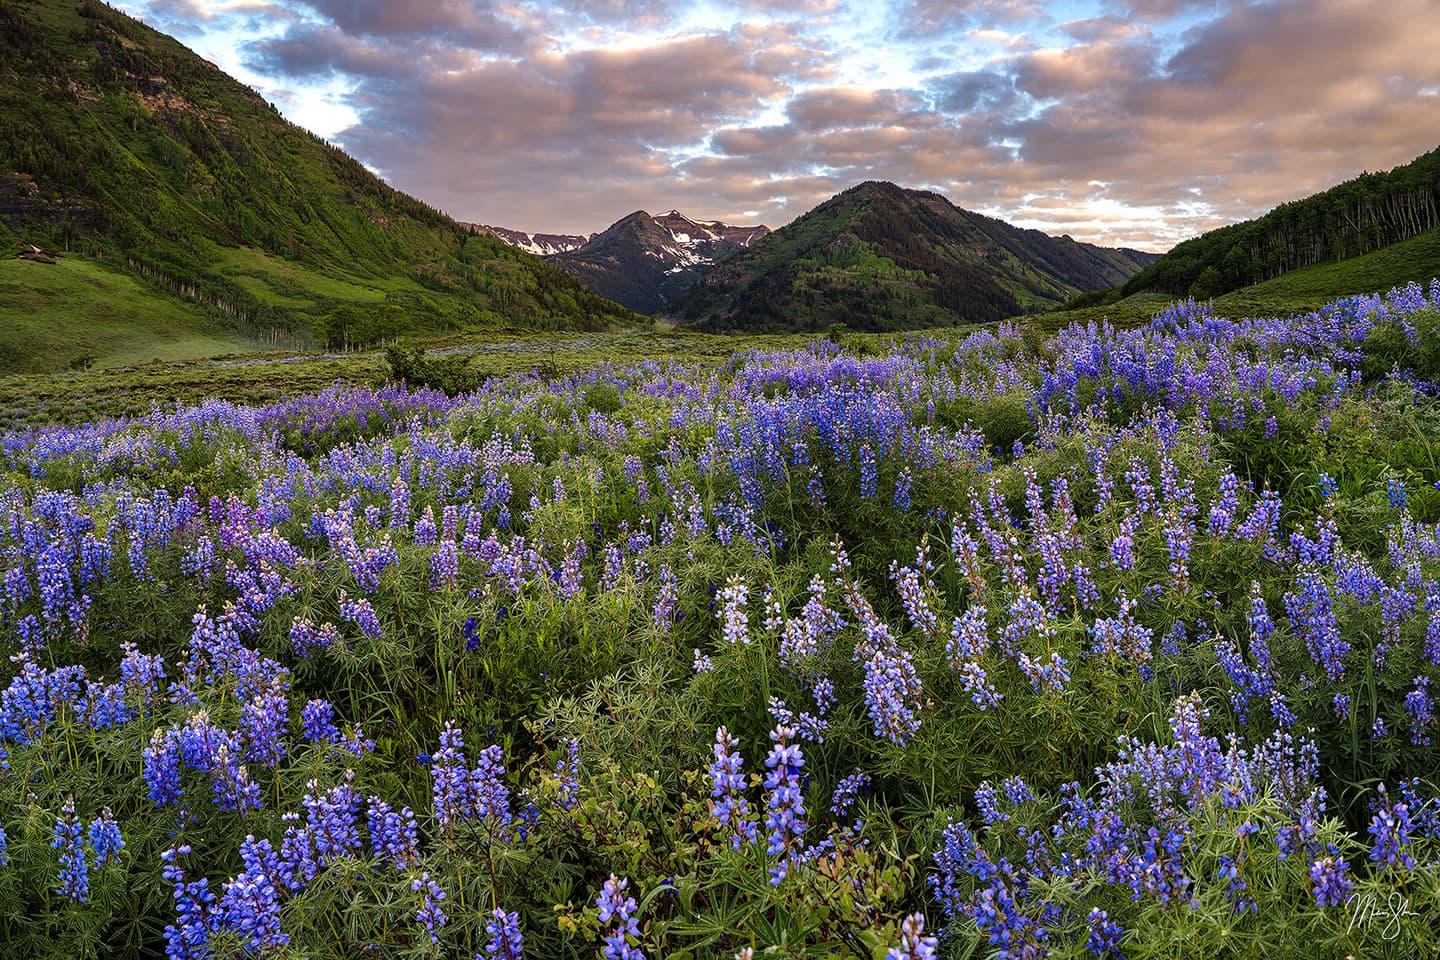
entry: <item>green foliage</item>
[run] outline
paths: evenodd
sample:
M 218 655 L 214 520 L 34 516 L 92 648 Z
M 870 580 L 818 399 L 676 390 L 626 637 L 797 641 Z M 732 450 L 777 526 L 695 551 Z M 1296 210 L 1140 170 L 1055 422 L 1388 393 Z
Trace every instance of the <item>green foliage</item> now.
M 395 344 L 386 348 L 385 357 L 390 370 L 390 379 L 414 388 L 434 389 L 451 396 L 473 389 L 478 385 L 478 377 L 471 369 L 466 356 L 459 354 L 444 356 L 430 356 L 421 348 L 405 348 Z
M 1207 266 L 1190 286 L 1188 294 L 1194 300 L 1208 300 L 1224 292 L 1225 286 L 1224 278 L 1218 269 L 1213 266 Z
M 401 308 L 391 303 L 370 308 L 342 305 L 316 321 L 316 338 L 323 346 L 333 348 L 357 348 L 394 340 L 411 331 L 409 319 Z
M 1033 429 L 1028 403 L 1028 394 L 1013 392 L 985 403 L 978 411 L 978 424 L 990 446 L 1008 454 L 1017 441 L 1021 441 L 1030 435 Z

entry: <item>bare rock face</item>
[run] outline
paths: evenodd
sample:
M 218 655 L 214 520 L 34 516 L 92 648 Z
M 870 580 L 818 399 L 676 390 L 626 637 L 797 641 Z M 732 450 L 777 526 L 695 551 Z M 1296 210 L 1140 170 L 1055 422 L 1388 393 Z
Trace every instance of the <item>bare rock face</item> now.
M 579 279 L 590 290 L 640 313 L 657 313 L 700 278 L 718 261 L 745 248 L 771 231 L 763 225 L 739 226 L 716 221 L 693 220 L 675 209 L 656 217 L 641 209 L 621 219 L 603 231 L 586 236 L 534 233 L 482 224 L 461 224 L 544 258 Z
M 468 227 L 478 234 L 493 237 L 511 245 L 538 256 L 549 256 L 574 250 L 584 245 L 594 234 L 589 236 L 541 233 L 532 233 L 484 224 L 461 222 L 461 226 Z
M 764 225 L 738 226 L 716 221 L 696 221 L 675 210 L 656 217 L 642 210 L 624 217 L 577 248 L 547 258 L 557 266 L 570 273 L 595 292 L 641 313 L 656 313 L 705 274 L 718 261 L 745 248 L 770 231 Z

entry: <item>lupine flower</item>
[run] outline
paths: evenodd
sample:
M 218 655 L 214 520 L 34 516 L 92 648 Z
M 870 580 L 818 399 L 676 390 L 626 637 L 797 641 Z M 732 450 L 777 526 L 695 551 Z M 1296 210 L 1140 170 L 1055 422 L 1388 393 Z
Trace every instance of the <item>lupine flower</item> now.
M 723 634 L 726 641 L 732 644 L 749 644 L 748 620 L 745 610 L 747 588 L 743 581 L 737 577 L 732 578 L 720 594 L 722 606 L 720 614 L 723 626 Z
M 1343 674 L 1346 660 L 1351 645 L 1341 637 L 1333 609 L 1329 589 L 1316 572 L 1302 572 L 1297 581 L 1298 592 L 1285 594 L 1284 602 L 1294 633 L 1304 640 L 1314 662 L 1323 669 L 1332 682 L 1338 682 Z
M 362 633 L 372 639 L 379 639 L 382 635 L 382 630 L 373 608 L 367 598 L 350 599 L 342 592 L 339 604 L 341 616 L 359 627 Z
M 288 716 L 288 701 L 285 691 L 273 688 L 267 692 L 256 696 L 243 708 L 238 731 L 243 748 L 244 761 L 268 767 L 274 767 L 285 753 L 284 734 Z
M 864 697 L 875 735 L 903 746 L 922 724 L 918 709 L 922 686 L 911 655 L 891 642 L 876 646 L 865 664 Z
M 191 852 L 188 844 L 163 851 L 161 858 L 165 865 L 162 871 L 164 878 L 172 883 L 173 898 L 177 914 L 177 923 L 165 926 L 166 953 L 169 960 L 207 960 L 211 955 L 209 947 L 214 901 L 207 879 L 203 877 L 195 881 L 187 881 L 177 859 Z
M 430 559 L 430 589 L 437 590 L 456 586 L 459 581 L 459 558 L 458 547 L 453 539 L 441 540 Z
M 356 856 L 360 846 L 358 827 L 360 798 L 350 785 L 348 773 L 346 780 L 321 793 L 317 780 L 309 780 L 303 802 L 306 811 L 307 829 L 311 837 L 317 862 L 323 867 L 340 858 Z
M 471 816 L 480 819 L 492 819 L 502 824 L 510 824 L 512 816 L 509 805 L 509 792 L 504 780 L 503 750 L 499 745 L 493 744 L 479 752 L 477 766 L 470 772 L 469 787 Z
M 1435 721 L 1434 703 L 1428 692 L 1428 676 L 1420 675 L 1415 678 L 1415 687 L 1405 696 L 1405 705 L 1410 717 L 1411 741 L 1414 745 L 1429 746 L 1432 740 L 1428 731 Z
M 998 822 L 1010 820 L 1010 815 L 999 808 L 996 802 L 997 792 L 989 781 L 982 781 L 974 792 L 974 799 L 984 821 L 988 825 L 992 825 Z
M 292 892 L 303 891 L 319 873 L 320 865 L 315 852 L 314 838 L 307 826 L 302 823 L 300 815 L 293 811 L 282 814 L 282 821 L 286 823 L 280 851 L 280 876 L 286 888 Z
M 150 746 L 143 749 L 141 771 L 151 802 L 159 806 L 178 803 L 182 796 L 181 773 L 181 759 L 177 738 L 165 731 L 157 729 L 153 732 Z
M 711 801 L 711 813 L 721 828 L 728 828 L 732 849 L 737 849 L 745 842 L 753 842 L 757 836 L 757 827 L 750 813 L 748 802 L 742 795 L 746 782 L 743 772 L 743 759 L 738 752 L 739 741 L 730 735 L 726 727 L 717 728 L 713 751 L 714 759 L 709 768 L 709 774 L 712 782 Z
M 804 765 L 804 758 L 799 746 L 791 742 L 797 733 L 793 728 L 778 726 L 771 731 L 772 748 L 765 761 L 767 770 L 763 783 L 767 793 L 767 808 L 766 825 L 769 830 L 767 852 L 770 856 L 782 855 L 780 861 L 771 868 L 771 886 L 778 885 L 788 872 L 789 856 L 793 843 L 803 835 L 807 827 L 799 772 Z
M 660 631 L 668 631 L 675 620 L 678 604 L 678 580 L 668 565 L 662 565 L 659 578 L 659 587 L 652 611 L 652 622 Z
M 868 775 L 858 772 L 842 779 L 836 786 L 832 796 L 831 813 L 838 820 L 848 815 L 858 799 L 859 795 L 870 790 L 870 779 Z
M 1312 891 L 1318 906 L 1323 908 L 1343 905 L 1348 901 L 1353 887 L 1346 874 L 1349 866 L 1347 860 L 1333 854 L 1312 862 L 1309 873 L 1312 881 Z
M 322 699 L 312 699 L 307 702 L 301 713 L 302 732 L 306 739 L 314 743 L 329 744 L 339 739 L 340 734 L 334 722 L 334 707 L 329 701 Z
M 280 896 L 274 882 L 279 873 L 279 862 L 268 840 L 257 840 L 248 835 L 241 847 L 241 856 L 246 868 L 239 875 L 226 883 L 215 913 L 219 923 L 238 934 L 250 953 L 260 955 L 290 943 L 289 936 L 282 932 L 280 924 Z
M 371 739 L 365 736 L 362 725 L 355 722 L 337 744 L 337 749 L 342 750 L 356 757 L 360 757 L 373 751 L 376 743 Z
M 598 916 L 602 929 L 603 956 L 608 960 L 644 960 L 644 954 L 633 944 L 638 941 L 640 933 L 636 915 L 637 905 L 635 899 L 626 893 L 629 883 L 628 878 L 618 878 L 612 873 L 597 898 Z
M 453 821 L 466 817 L 468 807 L 469 773 L 463 751 L 464 745 L 462 732 L 448 721 L 440 736 L 440 749 L 431 757 L 432 789 L 435 816 L 442 827 L 448 827 Z
M 222 810 L 237 812 L 243 816 L 246 812 L 258 809 L 263 805 L 260 794 L 260 785 L 250 779 L 248 770 L 228 744 L 221 744 L 214 752 L 210 770 L 214 803 Z
M 387 861 L 397 870 L 404 871 L 418 856 L 418 827 L 413 813 L 409 807 L 403 807 L 398 813 L 392 810 L 389 804 L 377 797 L 371 797 L 368 804 L 367 823 L 373 857 L 378 860 Z
M 903 513 L 910 510 L 912 477 L 909 467 L 902 467 L 897 477 L 893 500 L 893 504 L 896 510 Z
M 906 917 L 902 922 L 900 944 L 889 949 L 886 954 L 886 960 L 934 960 L 937 954 L 938 942 L 936 938 L 924 934 L 924 915 L 917 912 Z
M 1377 789 L 1379 794 L 1368 831 L 1374 841 L 1370 854 L 1370 861 L 1389 867 L 1395 867 L 1407 871 L 1413 871 L 1417 865 L 1410 849 L 1412 824 L 1407 803 L 1392 803 L 1382 783 Z
M 868 442 L 862 444 L 860 450 L 860 497 L 864 500 L 872 500 L 877 498 L 877 466 L 875 452 L 872 446 Z
M 518 914 L 514 912 L 507 912 L 500 908 L 495 908 L 491 916 L 486 922 L 486 933 L 489 938 L 485 946 L 482 956 L 487 960 L 523 960 L 523 938 L 520 927 Z
M 901 567 L 892 561 L 890 569 L 891 579 L 895 582 L 910 621 L 915 628 L 927 634 L 934 634 L 938 629 L 938 619 L 930 608 L 925 592 L 921 571 L 925 564 L 923 548 L 916 564 L 922 568 L 910 567 Z
M 60 867 L 60 884 L 56 892 L 72 900 L 83 903 L 88 901 L 89 885 L 89 868 L 85 838 L 85 829 L 76 815 L 74 797 L 67 798 L 57 821 L 51 846 L 59 851 Z
M 428 872 L 423 872 L 421 876 L 412 881 L 411 890 L 422 894 L 421 906 L 416 914 L 416 921 L 424 925 L 433 945 L 439 943 L 440 931 L 447 923 L 448 918 L 441 906 L 446 897 L 445 891 L 431 879 Z
M 1099 908 L 1091 908 L 1088 919 L 1089 931 L 1084 945 L 1094 957 L 1121 957 L 1120 944 L 1123 934 L 1121 926 L 1111 920 L 1107 911 Z
M 579 750 L 580 744 L 578 738 L 569 738 L 566 743 L 566 755 L 556 762 L 555 773 L 557 783 L 556 802 L 560 809 L 568 811 L 574 808 L 579 800 Z
M 111 810 L 108 806 L 103 808 L 101 816 L 91 822 L 88 831 L 90 844 L 96 855 L 96 866 L 101 867 L 111 862 L 119 863 L 119 852 L 125 845 L 118 823 L 114 820 Z

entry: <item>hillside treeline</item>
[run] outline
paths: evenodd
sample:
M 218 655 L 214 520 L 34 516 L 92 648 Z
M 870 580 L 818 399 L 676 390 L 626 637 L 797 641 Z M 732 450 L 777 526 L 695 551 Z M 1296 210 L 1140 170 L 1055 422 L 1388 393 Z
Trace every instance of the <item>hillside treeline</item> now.
M 1261 218 L 1221 228 L 1184 242 L 1131 279 L 1121 290 L 1124 295 L 1150 290 L 1208 298 L 1308 266 L 1358 256 L 1440 227 L 1440 151 L 1439 147 L 1405 165 L 1386 172 L 1367 173 L 1303 200 L 1283 204 Z

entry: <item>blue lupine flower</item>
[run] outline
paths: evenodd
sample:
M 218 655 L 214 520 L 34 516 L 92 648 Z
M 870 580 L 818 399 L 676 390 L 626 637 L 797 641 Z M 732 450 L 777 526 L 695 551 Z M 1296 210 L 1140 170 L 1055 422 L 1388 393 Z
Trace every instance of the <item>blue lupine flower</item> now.
M 424 926 L 433 944 L 439 944 L 440 931 L 447 923 L 448 918 L 441 906 L 446 897 L 445 891 L 431 879 L 428 872 L 423 872 L 421 876 L 412 881 L 411 890 L 422 894 L 422 902 L 415 919 Z
M 937 938 L 924 934 L 924 917 L 922 913 L 917 912 L 907 916 L 902 922 L 900 944 L 888 949 L 886 955 L 886 960 L 934 960 L 937 954 L 938 946 Z
M 486 922 L 486 933 L 489 937 L 482 955 L 486 960 L 523 960 L 523 939 L 517 912 L 507 912 L 500 908 L 495 908 L 492 915 Z
M 1382 783 L 1377 789 L 1379 794 L 1368 831 L 1374 840 L 1369 857 L 1375 863 L 1412 872 L 1416 867 L 1416 862 L 1410 848 L 1413 827 L 1407 803 L 1392 803 Z
M 791 742 L 797 736 L 794 728 L 778 726 L 771 731 L 772 747 L 765 761 L 767 770 L 763 782 L 767 795 L 766 826 L 769 830 L 767 852 L 771 856 L 780 856 L 780 860 L 771 869 L 771 886 L 778 885 L 788 872 L 790 852 L 794 843 L 804 834 L 807 827 L 800 776 L 805 761 L 799 745 Z
M 88 853 L 85 841 L 85 829 L 76 815 L 74 797 L 67 798 L 55 827 L 52 847 L 59 851 L 60 867 L 60 884 L 56 892 L 77 902 L 88 902 L 89 874 Z
M 312 743 L 331 744 L 338 740 L 340 735 L 334 721 L 334 707 L 329 701 L 322 699 L 310 699 L 301 710 L 302 735 Z
M 99 867 L 111 862 L 119 863 L 119 851 L 125 847 L 125 841 L 109 807 L 104 807 L 100 817 L 91 822 L 88 832 L 90 844 L 96 854 L 96 866 Z
M 371 840 L 372 853 L 375 859 L 389 862 L 397 870 L 404 871 L 418 856 L 418 826 L 413 813 L 408 806 L 402 808 L 398 813 L 392 810 L 389 804 L 377 797 L 371 797 L 368 804 L 367 825 Z
M 645 960 L 644 955 L 634 944 L 638 940 L 640 933 L 636 914 L 637 904 L 634 898 L 625 893 L 629 885 L 628 878 L 618 878 L 613 873 L 605 882 L 597 899 L 598 917 L 602 927 L 603 956 L 608 960 Z
M 1323 908 L 1344 905 L 1351 895 L 1353 887 L 1346 874 L 1349 867 L 1349 862 L 1332 852 L 1332 854 L 1312 862 L 1309 873 L 1312 881 L 1312 891 L 1318 906 Z
M 245 868 L 239 875 L 225 883 L 215 914 L 218 923 L 239 935 L 247 950 L 253 954 L 260 955 L 289 943 L 289 937 L 282 932 L 280 924 L 281 901 L 277 881 L 281 874 L 280 862 L 269 841 L 249 835 L 241 845 L 240 852 Z
M 177 860 L 192 851 L 188 844 L 162 851 L 161 858 L 165 865 L 161 873 L 173 886 L 173 897 L 177 914 L 177 923 L 165 926 L 166 953 L 169 960 L 208 960 L 212 955 L 209 948 L 214 900 L 206 878 L 188 882 Z
M 758 835 L 757 826 L 750 813 L 748 802 L 742 794 L 747 781 L 743 773 L 743 760 L 738 751 L 739 741 L 730 735 L 726 727 L 722 726 L 717 729 L 713 751 L 714 759 L 709 768 L 709 774 L 712 782 L 711 801 L 711 814 L 722 828 L 728 828 L 732 849 L 738 849 L 743 842 L 753 842 Z

